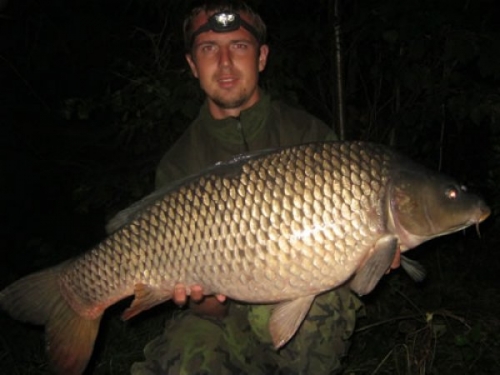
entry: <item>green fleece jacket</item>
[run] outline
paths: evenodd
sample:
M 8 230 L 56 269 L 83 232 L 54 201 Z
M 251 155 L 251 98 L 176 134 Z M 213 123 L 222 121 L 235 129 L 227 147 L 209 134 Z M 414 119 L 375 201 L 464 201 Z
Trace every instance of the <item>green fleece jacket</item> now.
M 304 111 L 293 108 L 280 101 L 271 101 L 269 95 L 263 93 L 260 100 L 252 107 L 242 111 L 239 118 L 230 117 L 222 120 L 215 120 L 209 112 L 207 102 L 202 106 L 199 115 L 175 144 L 163 157 L 156 172 L 156 188 L 171 184 L 175 181 L 199 172 L 216 163 L 227 161 L 240 154 L 260 150 L 289 146 L 306 142 L 338 139 L 332 129 L 316 118 Z

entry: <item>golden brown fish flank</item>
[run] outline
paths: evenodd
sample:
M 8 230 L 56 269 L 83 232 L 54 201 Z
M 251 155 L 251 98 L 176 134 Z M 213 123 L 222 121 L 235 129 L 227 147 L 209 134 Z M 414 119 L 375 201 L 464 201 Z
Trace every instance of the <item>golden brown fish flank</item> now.
M 339 216 L 355 224 L 361 222 L 360 211 L 354 208 L 361 206 L 361 190 L 374 192 L 373 206 L 378 207 L 380 187 L 384 182 L 377 184 L 378 190 L 351 182 L 355 173 L 344 163 L 341 170 L 334 165 L 340 165 L 342 155 L 331 154 L 324 150 L 315 151 L 310 147 L 301 149 L 296 153 L 281 153 L 272 158 L 254 159 L 243 165 L 241 174 L 228 177 L 214 173 L 183 186 L 163 200 L 158 201 L 127 227 L 111 236 L 94 250 L 79 258 L 63 277 L 64 284 L 91 305 L 104 300 L 112 300 L 123 295 L 122 290 L 139 283 L 160 289 L 163 283 L 170 289 L 173 282 L 183 280 L 188 283 L 200 282 L 211 291 L 224 288 L 229 296 L 250 301 L 269 300 L 269 292 L 277 299 L 290 298 L 283 286 L 272 285 L 259 296 L 255 291 L 262 289 L 260 276 L 274 282 L 280 276 L 291 288 L 299 287 L 302 272 L 312 272 L 310 260 L 317 246 L 332 246 L 331 251 L 338 254 L 330 259 L 345 259 L 343 241 L 352 242 L 362 240 L 353 228 L 337 224 Z M 326 182 L 322 186 L 331 186 L 335 173 L 343 173 L 337 179 L 340 183 L 333 183 L 333 191 L 328 195 L 330 187 L 321 192 L 313 177 L 319 174 Z M 378 180 L 382 177 L 369 172 L 381 170 L 368 167 L 370 160 L 366 157 L 365 168 L 361 169 L 366 180 Z M 222 286 L 223 275 L 234 273 L 242 275 L 243 280 L 231 280 L 231 286 Z M 317 266 L 321 282 L 331 271 L 329 262 Z M 364 230 L 376 233 L 382 225 L 376 223 Z M 276 267 L 256 268 L 256 262 L 268 262 Z M 297 265 L 290 270 L 285 261 L 296 260 Z M 344 275 L 336 282 L 345 280 L 348 275 Z M 259 269 L 269 269 L 264 274 Z
M 360 142 L 321 142 L 239 157 L 229 163 L 219 165 L 170 189 L 154 193 L 120 215 L 114 224 L 120 228 L 93 249 L 79 257 L 54 268 L 22 279 L 0 292 L 0 306 L 15 318 L 47 325 L 49 353 L 57 372 L 76 375 L 83 371 L 91 353 L 100 318 L 105 308 L 134 293 L 134 302 L 122 315 L 127 319 L 171 297 L 175 283 L 201 284 L 205 291 L 252 303 L 279 303 L 270 321 L 270 331 L 277 348 L 293 336 L 317 294 L 350 281 L 353 290 L 361 294 L 369 293 L 390 266 L 398 248 L 406 250 L 434 237 L 462 229 L 485 219 L 490 211 L 479 198 L 464 191 L 453 180 L 418 166 L 383 146 Z M 26 301 L 26 296 L 38 300 L 45 298 L 50 302 L 48 306 Z M 445 195 L 451 188 L 456 195 Z

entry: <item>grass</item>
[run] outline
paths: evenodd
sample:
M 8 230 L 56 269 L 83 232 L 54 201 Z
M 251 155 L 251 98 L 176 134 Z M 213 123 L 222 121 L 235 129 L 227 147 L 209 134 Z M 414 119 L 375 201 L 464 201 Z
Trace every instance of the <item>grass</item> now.
M 495 374 L 500 367 L 500 303 L 497 274 L 500 269 L 500 262 L 494 253 L 498 243 L 495 238 L 480 240 L 471 232 L 465 238 L 459 234 L 430 242 L 421 249 L 412 252 L 427 269 L 428 277 L 424 283 L 415 285 L 401 269 L 385 277 L 372 294 L 364 297 L 366 316 L 360 319 L 346 360 L 343 375 L 382 374 L 400 375 Z M 143 360 L 143 348 L 153 338 L 162 332 L 165 320 L 176 310 L 170 305 L 163 305 L 146 312 L 129 322 L 121 322 L 120 315 L 128 301 L 112 307 L 106 312 L 96 346 L 95 353 L 86 375 L 109 375 L 128 374 L 132 363 Z M 39 374 L 49 374 L 44 351 L 43 332 L 40 328 L 16 322 L 4 315 L 0 315 L 0 366 L 4 372 L 12 375 Z

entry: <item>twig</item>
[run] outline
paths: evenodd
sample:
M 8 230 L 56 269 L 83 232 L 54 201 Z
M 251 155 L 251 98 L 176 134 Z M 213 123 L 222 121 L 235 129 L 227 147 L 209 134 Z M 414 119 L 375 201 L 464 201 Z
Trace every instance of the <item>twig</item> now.
M 396 321 L 412 319 L 417 319 L 422 316 L 421 315 L 415 314 L 414 315 L 410 315 L 397 317 L 389 319 L 388 319 L 378 322 L 359 328 L 355 330 L 355 333 L 359 333 L 379 326 Z
M 7 59 L 1 55 L 0 54 L 0 59 L 4 61 L 7 65 L 24 84 L 32 93 L 39 101 L 47 111 L 48 112 L 50 112 L 50 108 L 46 102 L 38 95 L 36 91 L 30 84 L 21 74 L 11 62 Z

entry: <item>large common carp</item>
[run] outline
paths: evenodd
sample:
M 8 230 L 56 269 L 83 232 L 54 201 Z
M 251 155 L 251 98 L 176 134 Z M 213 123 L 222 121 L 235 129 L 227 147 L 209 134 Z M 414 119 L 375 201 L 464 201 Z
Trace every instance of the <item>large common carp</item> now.
M 254 303 L 278 303 L 270 319 L 270 331 L 276 348 L 282 346 L 294 335 L 316 295 L 346 283 L 356 292 L 362 295 L 370 292 L 390 266 L 398 251 L 404 252 L 429 239 L 457 231 L 484 220 L 491 212 L 483 201 L 449 178 L 424 168 L 381 145 L 359 142 L 320 142 L 239 157 L 230 162 L 216 166 L 165 191 L 156 192 L 126 212 L 127 222 L 97 246 L 77 258 L 19 280 L 0 292 L 0 307 L 19 320 L 45 325 L 48 354 L 53 366 L 60 374 L 81 374 L 92 352 L 101 317 L 106 308 L 127 296 L 134 295 L 133 303 L 123 314 L 124 320 L 171 298 L 175 283 L 202 286 L 206 294 L 222 294 L 234 299 Z

